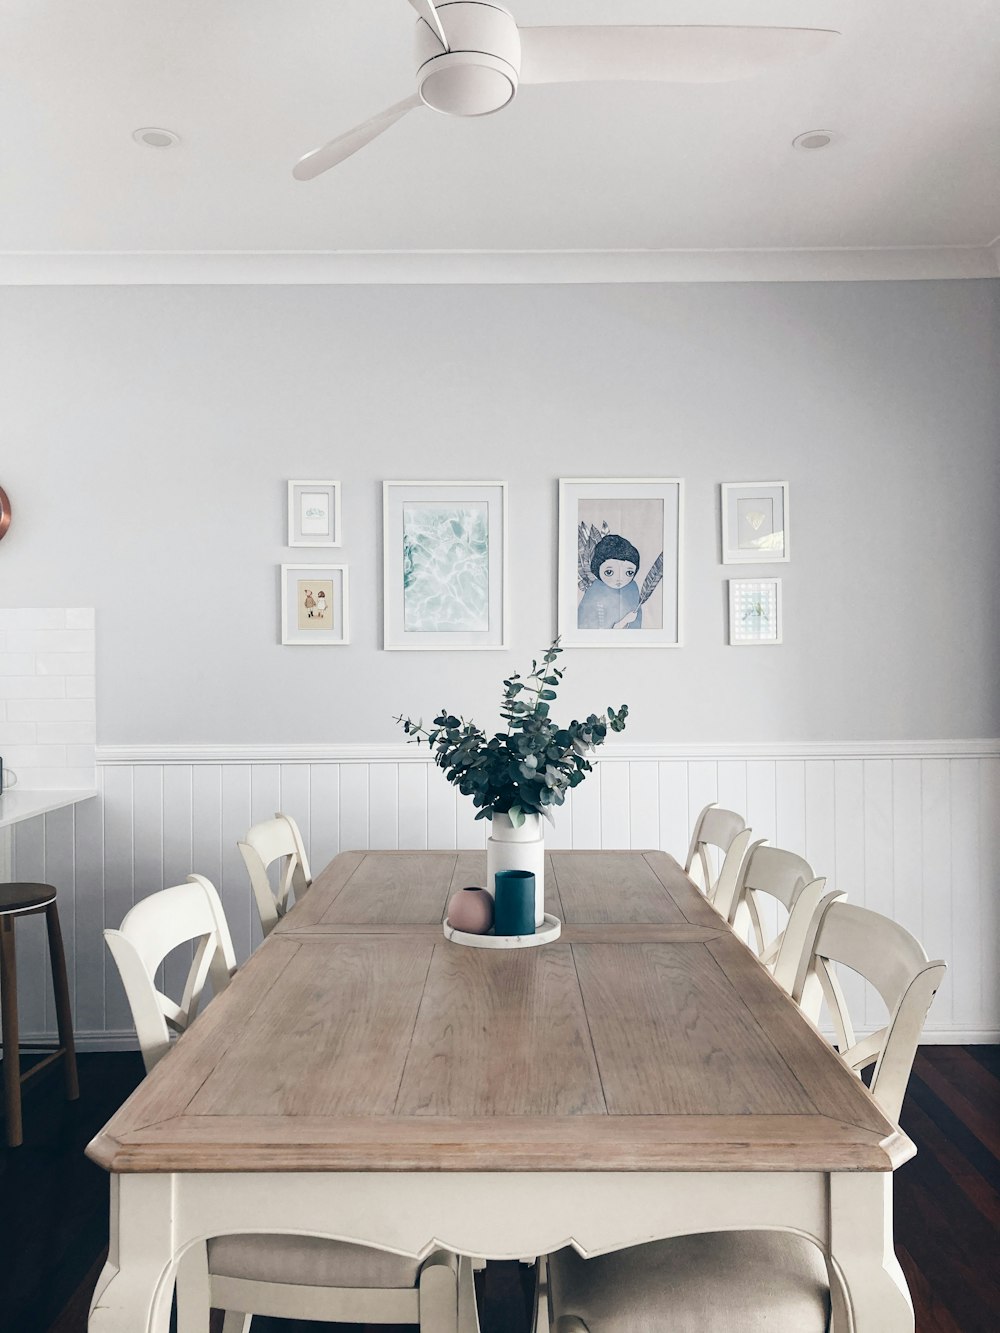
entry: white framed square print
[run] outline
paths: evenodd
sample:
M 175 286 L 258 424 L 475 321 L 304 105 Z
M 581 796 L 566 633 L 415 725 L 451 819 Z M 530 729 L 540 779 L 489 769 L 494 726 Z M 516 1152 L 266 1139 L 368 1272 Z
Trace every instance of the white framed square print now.
M 675 478 L 657 479 L 560 479 L 559 488 L 558 630 L 563 647 L 681 647 L 682 640 L 683 481 Z
M 781 602 L 781 579 L 729 579 L 729 641 L 731 646 L 774 646 L 782 643 Z
M 342 544 L 341 523 L 340 484 L 335 481 L 288 480 L 288 525 L 287 546 L 292 547 L 338 547 Z
M 349 643 L 349 589 L 348 568 L 343 565 L 299 564 L 284 564 L 280 566 L 281 589 L 281 642 L 286 645 L 311 646 L 341 646 Z
M 384 481 L 383 486 L 383 524 L 384 648 L 388 650 L 451 650 L 498 649 L 506 647 L 507 602 L 506 579 L 507 560 L 506 483 L 499 481 Z
M 787 562 L 789 558 L 789 499 L 787 482 L 741 482 L 721 484 L 722 564 Z

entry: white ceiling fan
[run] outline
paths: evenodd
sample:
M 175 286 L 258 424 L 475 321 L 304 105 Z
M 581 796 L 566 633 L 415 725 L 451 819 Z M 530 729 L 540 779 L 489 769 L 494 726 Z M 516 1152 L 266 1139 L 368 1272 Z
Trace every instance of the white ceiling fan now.
M 417 92 L 299 159 L 292 172 L 298 180 L 310 180 L 355 153 L 411 110 L 422 105 L 450 115 L 479 116 L 499 110 L 512 100 L 521 84 L 609 81 L 724 82 L 752 76 L 760 71 L 821 50 L 840 34 L 828 29 L 728 26 L 560 26 L 519 28 L 511 14 L 498 4 L 483 0 L 409 0 L 419 17 L 416 27 Z

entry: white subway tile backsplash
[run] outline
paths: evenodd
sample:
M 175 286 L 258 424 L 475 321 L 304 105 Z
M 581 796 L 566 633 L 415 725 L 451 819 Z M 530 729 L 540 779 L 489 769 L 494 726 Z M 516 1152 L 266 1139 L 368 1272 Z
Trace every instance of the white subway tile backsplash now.
M 93 788 L 95 784 L 95 771 L 93 767 L 54 767 L 26 768 L 14 765 L 18 775 L 20 788 L 47 791 L 86 788 Z
M 36 722 L 53 721 L 95 721 L 95 701 L 87 699 L 29 699 L 23 700 L 7 699 L 8 719 L 12 721 L 32 721 Z
M 70 767 L 80 768 L 89 767 L 92 771 L 96 763 L 96 745 L 92 742 L 87 744 L 66 744 L 66 762 Z
M 44 629 L 65 629 L 68 624 L 67 618 L 68 612 L 61 608 L 0 608 L 0 627 L 4 630 L 31 629 L 39 630 Z
M 3 754 L 5 765 L 15 769 L 19 775 L 19 779 L 23 781 L 23 770 L 30 768 L 66 767 L 67 762 L 65 745 L 11 744 L 5 744 Z
M 95 672 L 95 658 L 93 652 L 72 652 L 68 653 L 48 652 L 38 652 L 34 658 L 34 670 L 39 674 L 85 677 L 93 678 Z
M 93 747 L 95 730 L 93 721 L 56 720 L 58 721 L 40 721 L 36 723 L 37 740 L 39 744 L 89 744 Z
M 17 629 L 7 631 L 7 647 L 10 652 L 45 653 L 64 653 L 89 652 L 93 650 L 94 642 L 93 632 L 88 630 L 46 629 Z
M 92 786 L 95 779 L 96 713 L 94 609 L 90 608 L 0 608 L 0 754 L 25 789 Z
M 0 676 L 0 698 L 13 699 L 64 698 L 66 694 L 65 678 L 56 676 L 33 676 Z
M 35 658 L 29 653 L 10 653 L 5 650 L 3 642 L 4 636 L 0 636 L 0 676 L 6 676 L 10 675 L 23 676 L 34 674 L 36 670 Z
M 37 728 L 34 722 L 11 722 L 6 719 L 0 722 L 0 747 L 25 744 L 30 745 L 35 745 Z

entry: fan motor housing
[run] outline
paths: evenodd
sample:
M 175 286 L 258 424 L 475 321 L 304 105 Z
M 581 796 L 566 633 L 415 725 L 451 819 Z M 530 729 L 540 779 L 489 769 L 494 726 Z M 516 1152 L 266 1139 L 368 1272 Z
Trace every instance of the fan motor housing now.
M 520 62 L 520 39 L 515 21 L 509 12 L 501 7 L 478 0 L 452 0 L 436 6 L 451 49 L 444 53 L 436 35 L 426 22 L 419 20 L 416 27 L 417 87 L 421 99 L 431 108 L 451 115 L 476 116 L 494 113 L 511 101 L 517 91 Z

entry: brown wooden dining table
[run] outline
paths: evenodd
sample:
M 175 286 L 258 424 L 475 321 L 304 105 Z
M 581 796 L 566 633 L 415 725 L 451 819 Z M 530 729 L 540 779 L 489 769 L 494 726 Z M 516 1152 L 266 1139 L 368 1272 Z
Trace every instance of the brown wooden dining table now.
M 564 851 L 546 857 L 546 909 L 564 923 L 558 941 L 528 949 L 473 949 L 444 938 L 441 919 L 456 888 L 485 882 L 484 852 L 368 850 L 339 855 L 88 1147 L 88 1155 L 112 1174 L 110 1255 L 92 1304 L 89 1333 L 166 1333 L 177 1263 L 210 1236 L 238 1233 L 311 1234 L 421 1258 L 442 1247 L 479 1259 L 539 1256 L 571 1244 L 585 1257 L 673 1235 L 769 1227 L 809 1236 L 826 1256 L 838 1324 L 857 1333 L 901 1333 L 914 1327 L 909 1293 L 893 1252 L 892 1173 L 915 1149 L 669 855 L 659 851 Z

